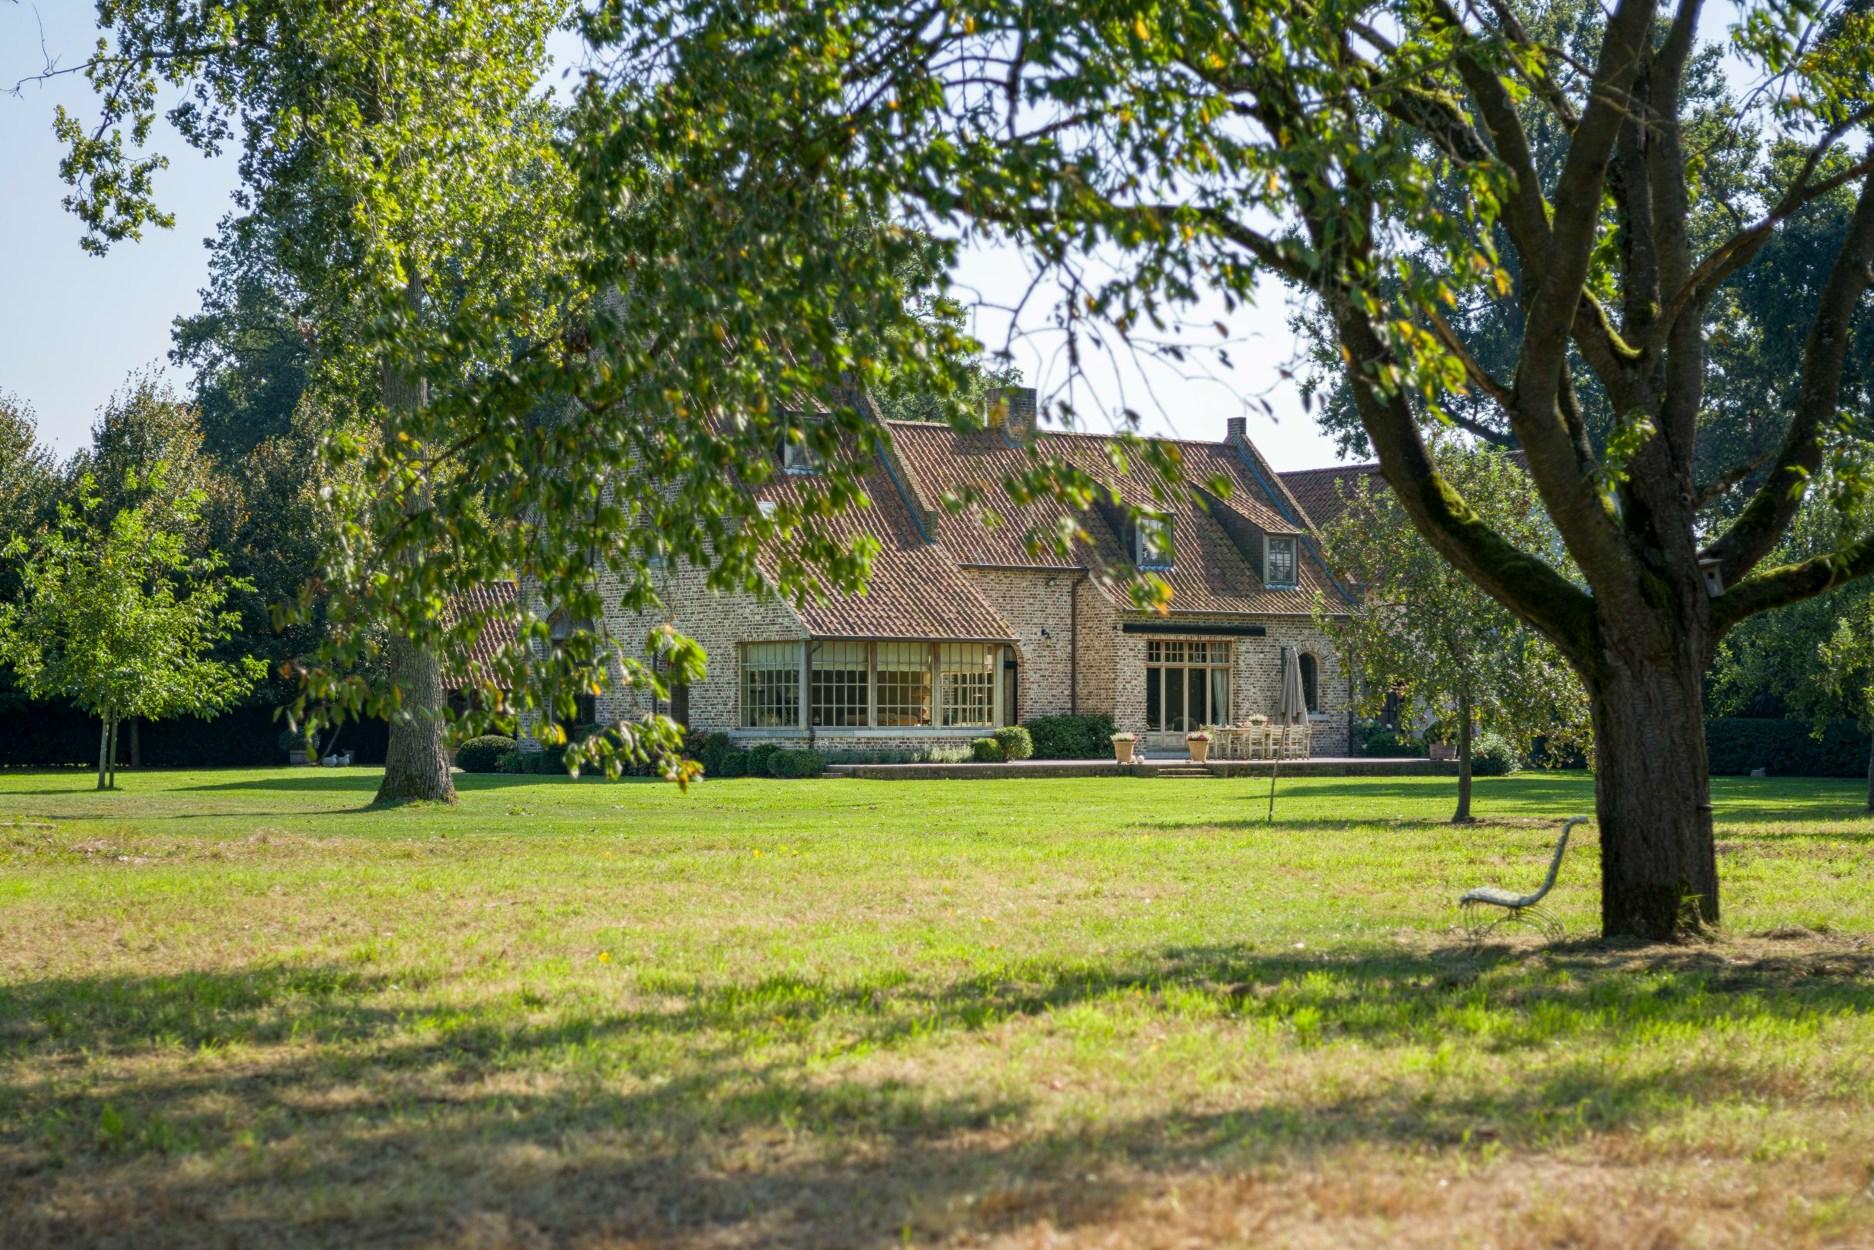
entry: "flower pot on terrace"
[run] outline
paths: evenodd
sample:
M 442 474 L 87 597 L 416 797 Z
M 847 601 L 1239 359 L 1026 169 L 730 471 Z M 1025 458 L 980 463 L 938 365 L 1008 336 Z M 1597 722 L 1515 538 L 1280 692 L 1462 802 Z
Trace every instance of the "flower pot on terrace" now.
M 1187 747 L 1191 761 L 1202 764 L 1207 762 L 1211 744 L 1209 738 L 1187 738 Z
M 1120 764 L 1129 764 L 1133 762 L 1135 741 L 1129 737 L 1124 738 L 1114 737 L 1112 741 L 1116 762 Z

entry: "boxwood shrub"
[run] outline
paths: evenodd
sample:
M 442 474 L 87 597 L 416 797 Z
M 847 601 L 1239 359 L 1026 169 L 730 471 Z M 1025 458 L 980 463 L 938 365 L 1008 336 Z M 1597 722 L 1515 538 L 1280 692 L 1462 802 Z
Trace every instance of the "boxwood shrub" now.
M 455 755 L 455 765 L 468 773 L 490 773 L 499 771 L 500 761 L 505 754 L 516 749 L 514 738 L 500 735 L 484 735 L 464 741 L 457 749 Z
M 770 749 L 765 761 L 768 775 L 783 779 L 799 779 L 819 776 L 825 769 L 825 759 L 819 752 L 805 749 Z
M 1112 754 L 1111 736 L 1114 732 L 1114 722 L 1110 716 L 1093 714 L 1089 715 L 1056 715 L 1031 718 L 1022 725 L 1030 734 L 1033 759 L 1095 759 L 1108 757 Z
M 1022 726 L 1016 725 L 997 729 L 993 736 L 996 742 L 1000 745 L 1004 759 L 1011 761 L 1020 761 L 1032 758 L 1035 753 L 1035 746 L 1030 730 Z

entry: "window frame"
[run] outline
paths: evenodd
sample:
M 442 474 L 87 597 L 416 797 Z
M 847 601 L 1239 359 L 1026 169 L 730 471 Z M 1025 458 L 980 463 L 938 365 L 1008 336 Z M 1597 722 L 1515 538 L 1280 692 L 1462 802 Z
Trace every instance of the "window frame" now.
M 738 645 L 738 679 L 739 687 L 738 728 L 745 730 L 800 732 L 803 704 L 802 674 L 805 640 L 762 641 L 745 642 Z M 782 666 L 777 660 L 757 667 L 752 657 L 760 650 L 765 651 L 771 648 L 786 648 L 793 652 L 790 665 Z M 772 675 L 761 685 L 775 688 L 771 696 L 766 689 L 756 691 L 756 673 Z M 757 718 L 757 710 L 769 708 L 772 719 Z M 786 718 L 789 703 L 788 688 L 791 684 L 791 719 Z
M 1190 732 L 1204 725 L 1228 724 L 1234 697 L 1235 646 L 1230 638 L 1156 638 L 1147 640 L 1143 665 L 1147 732 Z M 1204 674 L 1195 683 L 1202 690 L 1205 706 L 1202 718 L 1191 714 L 1193 673 Z M 1178 686 L 1178 725 L 1170 724 L 1171 686 Z M 1225 706 L 1220 711 L 1217 705 L 1220 692 Z M 1165 674 L 1178 673 L 1175 683 Z M 1152 698 L 1155 684 L 1157 697 Z
M 1270 534 L 1265 538 L 1264 581 L 1267 588 L 1296 588 L 1299 578 L 1299 537 L 1294 535 L 1280 535 Z M 1277 577 L 1274 568 L 1278 544 L 1284 547 L 1287 553 L 1288 571 L 1286 578 Z
M 1298 650 L 1298 665 L 1301 676 L 1304 707 L 1309 715 L 1321 715 L 1321 671 L 1319 658 L 1309 651 Z
M 1135 519 L 1133 526 L 1133 555 L 1135 565 L 1142 570 L 1168 570 L 1175 567 L 1175 535 L 1173 523 L 1169 517 L 1163 518 L 1141 516 Z M 1151 536 L 1161 534 L 1163 539 L 1155 545 Z

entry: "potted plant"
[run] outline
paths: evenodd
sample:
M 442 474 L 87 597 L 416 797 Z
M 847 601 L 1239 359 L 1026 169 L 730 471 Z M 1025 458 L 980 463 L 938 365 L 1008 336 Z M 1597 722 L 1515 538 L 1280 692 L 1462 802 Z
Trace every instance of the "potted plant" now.
M 316 748 L 304 729 L 289 728 L 281 732 L 277 740 L 279 748 L 286 752 L 289 765 L 303 765 L 316 762 Z
M 1206 730 L 1197 730 L 1186 734 L 1186 740 L 1189 757 L 1193 762 L 1201 764 L 1206 763 L 1211 743 L 1211 736 Z
M 1126 732 L 1112 734 L 1111 741 L 1114 751 L 1116 762 L 1120 764 L 1129 764 L 1133 762 L 1134 748 L 1137 736 Z

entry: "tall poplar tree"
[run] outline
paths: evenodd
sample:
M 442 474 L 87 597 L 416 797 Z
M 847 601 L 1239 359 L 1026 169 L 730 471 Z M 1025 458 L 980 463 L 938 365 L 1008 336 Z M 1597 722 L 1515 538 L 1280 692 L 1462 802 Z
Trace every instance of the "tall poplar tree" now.
M 392 508 L 373 517 L 432 544 L 443 542 L 429 507 L 436 451 L 411 437 L 412 424 L 432 396 L 502 362 L 517 341 L 546 329 L 555 310 L 536 301 L 544 272 L 556 265 L 563 182 L 546 110 L 532 95 L 546 63 L 546 38 L 566 7 L 560 0 L 371 0 L 100 0 L 98 48 L 82 69 L 99 96 L 98 116 L 85 120 L 60 109 L 55 128 L 69 149 L 60 170 L 74 189 L 66 202 L 87 227 L 83 246 L 95 252 L 172 221 L 160 208 L 154 184 L 167 159 L 146 147 L 160 111 L 187 142 L 209 155 L 238 144 L 244 217 L 229 228 L 271 227 L 281 264 L 309 308 L 323 383 L 374 399 L 381 444 L 372 451 L 353 441 L 347 450 L 380 463 L 375 479 Z M 392 730 L 380 800 L 452 799 L 440 663 L 423 635 L 440 620 L 452 586 L 439 576 L 419 586 L 404 584 L 404 616 L 387 624 L 391 690 L 380 700 L 351 689 L 353 711 L 375 706 L 390 713 Z M 380 535 L 356 528 L 343 536 L 343 564 Z

